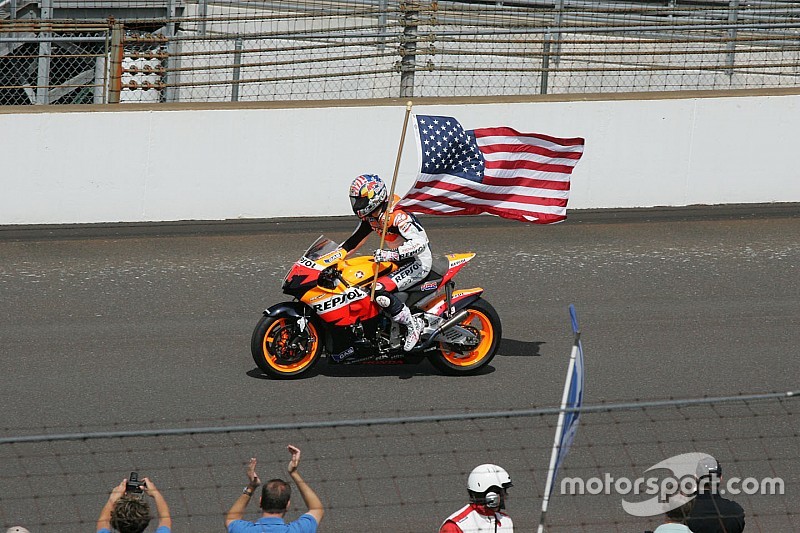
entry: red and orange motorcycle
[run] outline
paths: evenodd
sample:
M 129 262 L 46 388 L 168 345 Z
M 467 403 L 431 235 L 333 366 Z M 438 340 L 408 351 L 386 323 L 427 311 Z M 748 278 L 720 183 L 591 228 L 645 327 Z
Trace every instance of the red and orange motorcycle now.
M 252 335 L 251 350 L 254 361 L 261 370 L 272 377 L 283 378 L 297 377 L 309 371 L 325 352 L 332 364 L 393 364 L 418 363 L 427 357 L 436 368 L 447 374 L 470 374 L 487 365 L 496 354 L 501 338 L 501 322 L 494 308 L 481 297 L 483 288 L 456 290 L 452 279 L 476 254 L 472 253 L 450 254 L 436 258 L 426 279 L 398 295 L 416 316 L 423 318 L 425 327 L 417 346 L 410 353 L 402 350 L 405 329 L 386 316 L 370 296 L 376 266 L 382 276 L 398 268 L 394 262 L 375 263 L 369 255 L 347 258 L 345 252 L 332 241 L 321 235 L 291 268 L 284 280 L 282 291 L 296 300 L 276 304 L 265 310 Z

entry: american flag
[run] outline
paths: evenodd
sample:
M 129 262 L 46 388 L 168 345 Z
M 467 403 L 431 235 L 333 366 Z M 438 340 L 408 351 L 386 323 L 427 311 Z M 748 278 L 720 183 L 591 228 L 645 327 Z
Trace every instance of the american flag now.
M 421 163 L 418 177 L 413 187 L 398 204 L 407 212 L 446 215 L 470 215 L 486 213 L 517 220 L 542 224 L 559 222 L 565 219 L 572 171 L 583 153 L 584 138 L 563 139 L 535 133 L 520 133 L 508 127 L 483 128 L 465 131 L 455 118 L 443 116 L 415 115 L 414 123 Z

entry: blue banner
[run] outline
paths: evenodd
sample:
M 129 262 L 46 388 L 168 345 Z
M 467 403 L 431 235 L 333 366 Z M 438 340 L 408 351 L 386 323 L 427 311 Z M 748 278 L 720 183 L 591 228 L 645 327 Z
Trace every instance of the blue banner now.
M 571 317 L 574 336 L 573 352 L 571 356 L 568 377 L 566 400 L 561 407 L 563 411 L 563 421 L 558 439 L 558 451 L 553 475 L 554 481 L 557 477 L 559 467 L 565 458 L 574 440 L 578 425 L 580 414 L 579 410 L 583 403 L 584 383 L 584 359 L 577 318 L 574 306 L 570 304 L 569 309 Z

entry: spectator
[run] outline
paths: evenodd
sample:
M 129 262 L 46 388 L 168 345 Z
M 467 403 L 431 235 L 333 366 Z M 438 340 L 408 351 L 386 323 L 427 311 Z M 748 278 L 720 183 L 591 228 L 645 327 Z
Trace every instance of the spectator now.
M 707 456 L 699 460 L 696 471 L 698 482 L 698 490 L 694 506 L 688 520 L 687 524 L 694 533 L 741 533 L 745 527 L 745 514 L 743 509 L 738 503 L 720 496 L 718 487 L 722 479 L 722 473 L 721 464 L 713 457 Z
M 686 525 L 686 521 L 693 506 L 694 502 L 681 494 L 677 494 L 670 500 L 674 505 L 675 499 L 679 498 L 685 502 L 681 505 L 665 512 L 665 523 L 656 528 L 655 533 L 695 533 Z
M 513 533 L 513 522 L 509 516 L 501 512 L 505 507 L 505 499 L 507 495 L 507 489 L 512 486 L 511 478 L 503 468 L 492 464 L 484 464 L 473 469 L 468 478 L 468 491 L 470 503 L 448 517 L 440 527 L 439 533 L 478 533 L 482 532 L 501 533 Z
M 144 493 L 155 501 L 159 521 L 156 533 L 170 533 L 172 524 L 169 508 L 161 493 L 150 479 L 145 477 L 139 486 L 142 492 L 130 492 L 126 491 L 128 479 L 123 479 L 121 483 L 114 488 L 101 512 L 97 522 L 97 533 L 110 533 L 112 528 L 120 533 L 141 533 L 146 529 L 152 518 L 149 504 L 141 498 Z
M 238 498 L 226 515 L 226 526 L 229 533 L 275 533 L 279 532 L 306 533 L 314 533 L 323 517 L 324 509 L 321 501 L 300 475 L 298 468 L 302 451 L 289 444 L 288 449 L 291 454 L 288 470 L 289 475 L 296 485 L 308 511 L 292 523 L 285 524 L 284 517 L 290 505 L 291 487 L 288 483 L 280 479 L 272 479 L 263 486 L 259 504 L 262 514 L 261 518 L 254 523 L 242 519 L 246 507 L 255 490 L 262 484 L 255 470 L 257 462 L 255 458 L 251 458 L 246 472 L 250 483 L 243 489 L 243 494 Z

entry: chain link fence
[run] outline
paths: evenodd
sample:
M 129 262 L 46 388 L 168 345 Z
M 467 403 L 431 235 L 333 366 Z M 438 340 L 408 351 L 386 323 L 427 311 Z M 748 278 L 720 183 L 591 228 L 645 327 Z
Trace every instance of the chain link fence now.
M 410 97 L 483 96 L 794 87 L 800 85 L 800 4 L 790 0 L 618 1 L 568 0 L 495 2 L 460 2 L 365 0 L 360 1 L 146 0 L 116 1 L 0 0 L 0 101 L 3 105 L 150 102 L 270 101 Z
M 224 516 L 246 483 L 245 466 L 250 457 L 256 457 L 263 480 L 286 472 L 286 444 L 295 444 L 303 450 L 302 474 L 324 502 L 326 513 L 321 528 L 326 531 L 412 533 L 437 530 L 443 519 L 466 503 L 466 479 L 471 469 L 483 462 L 498 463 L 508 470 L 514 482 L 508 507 L 518 531 L 532 531 L 538 523 L 559 408 L 536 408 L 501 412 L 432 412 L 411 417 L 407 412 L 272 413 L 256 419 L 124 421 L 109 431 L 62 432 L 68 428 L 0 428 L 0 528 L 20 524 L 37 533 L 90 530 L 112 488 L 132 471 L 153 479 L 167 499 L 177 531 L 216 531 L 224 528 Z M 741 481 L 728 496 L 744 507 L 748 532 L 798 532 L 797 494 L 800 478 L 797 392 L 711 398 L 643 401 L 583 406 L 576 438 L 559 472 L 547 515 L 548 533 L 638 533 L 654 529 L 664 520 L 661 512 L 630 514 L 622 504 L 677 494 L 665 483 L 675 471 L 651 468 L 665 459 L 687 453 L 710 453 L 723 465 L 724 479 Z M 294 519 L 305 510 L 299 497 L 288 518 Z M 618 481 L 646 479 L 635 491 Z M 255 504 L 251 503 L 247 519 L 257 519 Z

